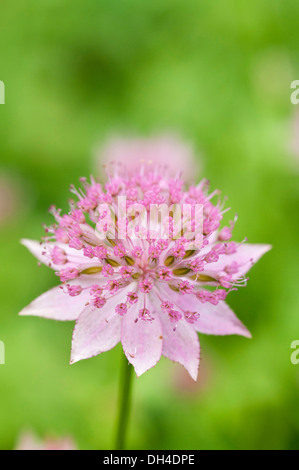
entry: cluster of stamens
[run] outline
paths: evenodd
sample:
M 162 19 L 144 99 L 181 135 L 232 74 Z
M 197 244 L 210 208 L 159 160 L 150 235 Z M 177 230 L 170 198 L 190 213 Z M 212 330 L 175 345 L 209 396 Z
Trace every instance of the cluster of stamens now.
M 64 292 L 71 296 L 78 296 L 88 288 L 90 295 L 90 304 L 95 309 L 101 309 L 110 298 L 132 284 L 132 289 L 115 308 L 116 313 L 124 317 L 132 306 L 140 302 L 136 320 L 155 321 L 155 312 L 151 311 L 149 297 L 154 295 L 160 302 L 161 314 L 168 315 L 174 326 L 183 319 L 192 324 L 200 317 L 198 312 L 183 309 L 167 298 L 165 287 L 169 288 L 178 296 L 195 296 L 199 304 L 208 302 L 214 305 L 225 299 L 228 292 L 245 282 L 245 278 L 236 280 L 239 267 L 236 262 L 225 265 L 221 271 L 210 274 L 209 266 L 218 262 L 219 258 L 236 252 L 238 245 L 231 240 L 233 224 L 219 230 L 224 211 L 217 191 L 209 195 L 207 182 L 203 181 L 198 185 L 184 188 L 181 178 L 167 178 L 159 173 L 158 169 L 145 173 L 141 167 L 134 176 L 129 176 L 117 167 L 104 186 L 91 179 L 90 183 L 82 179 L 83 189 L 70 188 L 77 198 L 77 202 L 71 200 L 69 213 L 63 214 L 53 206 L 50 210 L 56 221 L 51 227 L 46 227 L 46 244 L 45 253 L 49 258 L 49 264 L 56 264 L 59 268 L 56 273 L 60 278 Z M 196 205 L 201 205 L 203 209 L 202 233 L 194 232 L 194 239 L 186 238 L 180 224 L 180 238 L 176 228 L 177 222 L 174 214 L 170 211 L 166 218 L 160 221 L 160 232 L 147 229 L 142 223 L 136 223 L 132 230 L 132 223 L 136 217 L 129 211 L 137 202 L 148 214 L 152 205 L 166 204 L 170 209 L 173 204 L 190 204 L 192 209 Z M 119 227 L 120 219 L 118 197 L 125 197 L 128 214 Z M 78 253 L 78 263 L 70 262 L 67 246 Z M 127 230 L 125 238 L 118 238 L 120 230 Z M 168 237 L 163 237 L 163 229 L 168 223 Z M 201 236 L 201 247 L 196 246 L 197 236 Z M 115 214 L 114 218 L 107 217 L 109 210 Z M 90 286 L 86 287 L 85 279 L 90 279 Z M 211 203 L 211 198 L 218 198 L 215 204 Z

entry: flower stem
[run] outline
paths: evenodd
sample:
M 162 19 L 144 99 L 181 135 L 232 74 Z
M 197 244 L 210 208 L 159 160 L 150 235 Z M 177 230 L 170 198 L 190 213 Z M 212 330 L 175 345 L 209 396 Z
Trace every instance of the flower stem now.
M 116 439 L 116 450 L 124 450 L 125 446 L 125 441 L 128 424 L 128 418 L 130 409 L 131 389 L 132 379 L 133 365 L 129 364 L 127 358 L 123 353 L 122 362 L 122 367 L 120 381 L 119 411 L 118 420 L 117 432 Z

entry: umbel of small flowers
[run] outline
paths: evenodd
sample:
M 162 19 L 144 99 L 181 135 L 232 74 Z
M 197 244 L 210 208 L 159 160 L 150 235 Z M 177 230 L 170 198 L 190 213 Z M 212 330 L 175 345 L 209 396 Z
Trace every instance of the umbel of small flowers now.
M 231 242 L 233 224 L 219 228 L 225 211 L 216 190 L 209 194 L 208 182 L 204 180 L 197 185 L 187 187 L 179 175 L 175 177 L 168 175 L 165 168 L 143 164 L 128 174 L 122 165 L 112 165 L 105 185 L 101 185 L 91 178 L 90 182 L 82 178 L 82 187 L 78 190 L 72 186 L 71 191 L 76 197 L 70 201 L 69 212 L 63 215 L 61 209 L 50 208 L 56 222 L 51 227 L 45 227 L 46 235 L 41 243 L 27 239 L 21 241 L 40 261 L 52 268 L 62 283 L 43 294 L 21 311 L 21 315 L 33 315 L 51 319 L 76 322 L 72 340 L 71 363 L 92 357 L 109 350 L 121 342 L 124 353 L 139 376 L 157 364 L 162 355 L 184 366 L 193 379 L 197 379 L 200 356 L 200 346 L 197 332 L 216 335 L 238 334 L 250 338 L 250 334 L 225 301 L 229 292 L 246 283 L 246 274 L 255 262 L 270 249 L 269 245 Z M 194 233 L 194 239 L 201 235 L 201 248 L 190 249 L 190 239 L 184 238 L 184 232 L 178 239 L 174 217 L 170 209 L 167 220 L 171 228 L 167 239 L 161 236 L 166 220 L 159 220 L 162 227 L 156 227 L 160 237 L 155 237 L 136 222 L 124 239 L 117 239 L 117 228 L 106 222 L 101 207 L 112 207 L 118 220 L 118 207 L 117 200 L 118 196 L 125 196 L 128 212 L 124 223 L 128 229 L 134 218 L 128 209 L 137 202 L 148 213 L 152 204 L 165 204 L 170 208 L 175 204 L 201 205 L 203 209 L 202 233 Z

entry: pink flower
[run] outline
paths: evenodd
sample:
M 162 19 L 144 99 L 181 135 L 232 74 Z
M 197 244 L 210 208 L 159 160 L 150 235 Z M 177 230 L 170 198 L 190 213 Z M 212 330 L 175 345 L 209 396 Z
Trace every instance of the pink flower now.
M 34 433 L 27 431 L 21 434 L 18 440 L 15 450 L 48 450 L 46 451 L 53 450 L 76 450 L 76 447 L 71 437 L 63 437 L 57 438 L 48 436 L 43 439 L 39 439 Z
M 82 180 L 84 190 L 76 191 L 73 186 L 70 190 L 78 196 L 78 203 L 71 202 L 70 212 L 62 217 L 60 209 L 51 208 L 56 224 L 46 228 L 46 236 L 42 243 L 26 239 L 21 242 L 40 260 L 56 271 L 63 284 L 43 294 L 22 310 L 21 315 L 32 315 L 59 320 L 76 320 L 72 342 L 71 363 L 97 355 L 112 348 L 121 342 L 125 354 L 139 376 L 156 364 L 162 355 L 184 366 L 195 381 L 197 377 L 200 355 L 200 346 L 197 332 L 208 334 L 223 335 L 235 334 L 250 337 L 250 333 L 224 301 L 229 292 L 246 283 L 246 274 L 255 262 L 270 249 L 270 245 L 228 242 L 221 232 L 220 225 L 224 210 L 219 200 L 211 202 L 218 192 L 209 195 L 206 180 L 185 190 L 181 180 L 171 178 L 166 172 L 157 171 L 155 167 L 151 170 L 137 169 L 132 175 L 117 165 L 105 189 L 92 179 L 90 184 Z M 181 207 L 186 202 L 194 208 L 199 203 L 203 209 L 203 222 L 200 228 L 195 224 L 194 240 L 202 239 L 201 245 L 193 244 L 187 238 L 173 239 L 174 234 L 182 231 L 177 229 L 178 218 L 172 209 L 167 216 L 159 219 L 150 231 L 143 223 L 148 220 L 151 203 L 161 200 L 167 208 L 173 208 L 173 188 L 181 188 L 176 196 Z M 111 223 L 97 225 L 104 211 L 102 206 L 108 202 L 117 215 Z M 137 201 L 139 213 L 145 212 L 146 217 L 132 216 L 132 212 L 127 212 L 124 219 L 122 209 L 131 209 Z M 130 194 L 134 187 L 139 198 L 134 201 L 128 197 L 125 204 L 119 205 L 119 196 Z M 168 239 L 163 238 L 167 220 L 171 228 Z M 118 236 L 125 227 L 128 231 L 119 244 Z M 72 239 L 78 240 L 77 248 L 73 247 Z M 122 220 L 120 227 L 112 226 Z
M 143 163 L 147 166 L 158 166 L 162 169 L 167 168 L 173 176 L 182 173 L 185 180 L 193 180 L 197 172 L 197 161 L 194 157 L 193 150 L 191 145 L 170 134 L 148 138 L 128 138 L 116 137 L 109 140 L 96 158 L 98 166 L 105 164 L 116 163 L 124 165 L 130 174 L 134 174 L 136 168 Z

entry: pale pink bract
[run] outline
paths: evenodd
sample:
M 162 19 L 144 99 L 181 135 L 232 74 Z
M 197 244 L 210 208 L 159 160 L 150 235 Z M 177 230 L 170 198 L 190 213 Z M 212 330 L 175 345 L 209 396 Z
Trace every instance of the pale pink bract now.
M 224 211 L 217 192 L 209 194 L 206 180 L 187 188 L 182 180 L 173 178 L 156 166 L 150 170 L 147 166 L 138 167 L 133 174 L 116 165 L 105 186 L 95 182 L 82 180 L 83 189 L 70 188 L 78 200 L 70 202 L 70 211 L 64 215 L 52 206 L 51 210 L 56 220 L 54 225 L 46 228 L 46 236 L 43 242 L 28 240 L 21 241 L 41 262 L 52 268 L 61 279 L 62 284 L 43 294 L 22 310 L 21 315 L 32 315 L 59 320 L 76 320 L 72 342 L 71 363 L 97 355 L 112 348 L 121 342 L 125 355 L 139 376 L 156 364 L 162 355 L 184 366 L 195 381 L 197 377 L 200 355 L 200 346 L 197 332 L 218 335 L 235 334 L 250 337 L 250 333 L 224 301 L 229 292 L 246 283 L 246 273 L 259 258 L 270 249 L 269 245 L 259 244 L 237 243 L 230 240 L 233 223 L 228 227 L 219 229 Z M 128 236 L 124 239 L 110 238 L 111 224 L 105 222 L 104 215 L 99 208 L 106 204 L 117 212 L 117 200 L 118 196 L 126 196 L 127 208 L 137 202 L 148 211 L 152 203 L 177 204 L 201 204 L 203 208 L 203 240 L 201 248 L 189 250 L 189 239 L 155 239 L 137 225 L 136 230 L 141 238 Z M 126 226 L 133 217 L 127 216 Z

